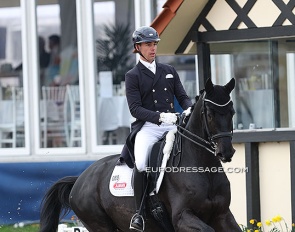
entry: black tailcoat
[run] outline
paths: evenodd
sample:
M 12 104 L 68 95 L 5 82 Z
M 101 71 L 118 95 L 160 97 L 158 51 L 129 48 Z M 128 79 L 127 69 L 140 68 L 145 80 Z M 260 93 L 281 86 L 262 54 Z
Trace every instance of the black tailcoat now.
M 147 68 L 140 62 L 139 62 L 134 68 L 127 72 L 125 76 L 126 94 L 128 104 L 131 115 L 137 120 L 131 124 L 131 132 L 127 138 L 126 143 L 123 148 L 120 159 L 125 161 L 129 167 L 134 167 L 134 144 L 136 133 L 139 131 L 146 121 L 154 123 L 159 125 L 160 112 L 170 112 L 175 113 L 174 102 L 174 95 L 183 109 L 186 109 L 192 105 L 190 98 L 187 95 L 176 71 L 172 66 L 166 64 L 156 63 L 156 74 Z

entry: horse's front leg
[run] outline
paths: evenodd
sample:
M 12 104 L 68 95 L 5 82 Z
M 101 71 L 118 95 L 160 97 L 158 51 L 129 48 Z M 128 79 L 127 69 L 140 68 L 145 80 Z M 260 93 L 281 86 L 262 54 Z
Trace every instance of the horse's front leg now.
M 229 232 L 227 231 L 236 232 L 240 232 L 242 231 L 240 227 L 237 223 L 235 219 L 230 210 L 228 210 L 228 212 L 224 214 L 218 215 L 220 216 L 215 217 L 211 224 L 211 225 L 216 231 L 221 232 Z
M 190 209 L 186 209 L 181 212 L 175 213 L 175 215 L 173 215 L 173 224 L 175 231 L 176 232 L 215 232 L 215 230 L 211 227 L 206 224 L 195 215 L 194 215 Z

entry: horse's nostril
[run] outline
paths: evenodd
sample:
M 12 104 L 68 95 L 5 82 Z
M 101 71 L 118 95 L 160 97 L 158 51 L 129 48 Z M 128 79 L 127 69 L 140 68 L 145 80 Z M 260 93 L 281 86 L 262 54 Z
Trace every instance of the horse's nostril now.
M 216 155 L 223 163 L 227 162 L 231 162 L 231 158 L 227 158 L 222 155 L 221 153 L 217 153 Z
M 226 157 L 223 157 L 221 153 L 217 153 L 217 157 L 222 161 L 224 162 L 225 158 Z

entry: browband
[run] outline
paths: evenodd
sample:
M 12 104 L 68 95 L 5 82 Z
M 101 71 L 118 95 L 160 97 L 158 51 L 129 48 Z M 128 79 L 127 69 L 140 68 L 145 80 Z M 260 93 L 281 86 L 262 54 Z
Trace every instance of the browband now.
M 231 102 L 231 98 L 227 103 L 221 105 L 214 102 L 210 100 L 206 99 L 203 100 L 206 101 L 220 107 L 223 107 L 227 105 Z

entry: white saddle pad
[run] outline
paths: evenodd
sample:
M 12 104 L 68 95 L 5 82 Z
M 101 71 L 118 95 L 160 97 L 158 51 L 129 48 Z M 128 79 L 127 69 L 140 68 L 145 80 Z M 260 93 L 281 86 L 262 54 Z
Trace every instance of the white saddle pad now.
M 129 168 L 126 163 L 122 163 L 124 164 L 116 166 L 115 167 L 111 176 L 109 187 L 111 194 L 118 197 L 129 196 L 134 196 L 134 191 L 132 187 L 132 182 L 131 184 L 133 169 Z

